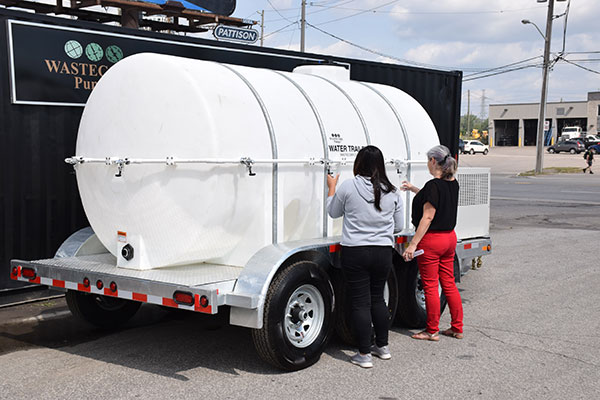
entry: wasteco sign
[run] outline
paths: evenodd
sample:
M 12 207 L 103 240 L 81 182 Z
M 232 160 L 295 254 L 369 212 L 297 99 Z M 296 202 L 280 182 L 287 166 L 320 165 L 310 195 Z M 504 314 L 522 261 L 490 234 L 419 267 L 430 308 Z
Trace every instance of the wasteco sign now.
M 222 25 L 218 25 L 214 30 L 214 36 L 219 39 L 231 40 L 238 41 L 246 43 L 253 43 L 257 41 L 258 37 L 258 33 L 256 30 L 231 27 L 226 26 Z
M 127 35 L 120 33 L 56 26 L 26 21 L 8 20 L 9 42 L 9 59 L 11 74 L 11 100 L 13 104 L 77 106 L 84 106 L 93 89 L 104 73 L 123 58 L 139 53 L 147 52 L 170 55 L 194 59 L 207 59 L 227 63 L 244 65 L 248 63 L 248 50 L 238 52 L 213 45 L 189 42 L 183 42 L 147 37 Z M 264 52 L 256 52 L 253 65 L 289 71 L 305 61 L 319 62 L 324 60 L 318 58 L 294 57 L 283 58 Z M 258 36 L 257 32 L 246 29 L 241 30 L 255 33 L 242 34 L 238 37 L 256 40 Z M 160 77 L 155 81 L 147 84 L 160 84 Z
M 110 65 L 120 61 L 123 57 L 123 52 L 117 45 L 111 45 L 104 49 L 98 44 L 93 42 L 86 45 L 85 48 L 76 40 L 68 40 L 64 46 L 65 54 L 70 58 L 79 61 L 67 61 L 59 59 L 44 59 L 45 64 L 49 73 L 54 74 L 70 75 L 73 79 L 73 88 L 77 90 L 86 90 L 91 91 L 95 86 L 98 80 L 106 71 Z M 107 62 L 101 63 L 105 57 Z
M 84 104 L 99 80 L 108 69 L 128 55 L 116 41 L 120 39 L 106 35 L 96 35 L 79 32 L 75 30 L 61 30 L 11 22 L 12 38 L 11 48 L 12 90 L 12 102 L 20 104 L 65 104 L 74 105 Z

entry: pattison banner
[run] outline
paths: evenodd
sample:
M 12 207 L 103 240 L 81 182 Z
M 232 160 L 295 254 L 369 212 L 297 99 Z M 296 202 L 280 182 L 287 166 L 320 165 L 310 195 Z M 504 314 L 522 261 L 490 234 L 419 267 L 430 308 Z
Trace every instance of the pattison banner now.
M 13 104 L 34 104 L 83 106 L 95 86 L 104 73 L 125 57 L 142 52 L 150 52 L 243 65 L 251 62 L 254 66 L 291 71 L 295 66 L 308 61 L 322 61 L 314 58 L 287 56 L 279 56 L 275 58 L 265 50 L 257 51 L 245 49 L 226 49 L 206 44 L 178 42 L 167 40 L 61 26 L 53 26 L 25 21 L 9 20 L 8 25 L 11 74 L 11 99 Z M 160 77 L 155 81 L 147 84 L 160 84 Z

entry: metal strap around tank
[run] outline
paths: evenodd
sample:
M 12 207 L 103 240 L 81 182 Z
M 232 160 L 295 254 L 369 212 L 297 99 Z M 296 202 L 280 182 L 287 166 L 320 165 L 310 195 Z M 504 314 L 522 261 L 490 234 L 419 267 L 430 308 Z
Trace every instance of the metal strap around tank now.
M 318 111 L 315 105 L 304 89 L 297 83 L 287 75 L 278 71 L 273 71 L 290 82 L 303 96 L 309 105 L 314 114 L 320 130 L 324 152 L 324 157 L 327 161 L 329 158 L 329 153 L 327 145 L 326 135 L 323 123 Z M 324 180 L 323 184 L 324 188 L 323 213 L 323 237 L 327 237 L 328 233 L 328 216 L 326 207 L 328 190 L 327 187 L 327 176 L 328 166 L 324 165 Z
M 314 75 L 315 76 L 322 79 L 332 85 L 346 97 L 356 112 L 360 120 L 366 139 L 367 144 L 370 145 L 371 141 L 367 126 L 365 122 L 364 118 L 358 107 L 354 101 L 345 90 L 342 89 L 339 85 L 328 79 L 322 76 Z
M 407 160 L 410 161 L 411 159 L 411 151 L 410 144 L 407 132 L 400 115 L 394 106 L 391 102 L 385 95 L 375 88 L 368 84 L 363 82 L 359 82 L 364 86 L 370 89 L 383 99 L 390 108 L 394 114 L 398 122 L 402 132 L 405 142 L 406 149 L 407 153 Z M 406 203 L 405 210 L 405 227 L 409 227 L 410 216 L 408 204 L 409 196 L 409 191 L 406 191 L 405 196 Z M 411 164 L 409 161 L 407 164 L 407 179 L 410 179 L 411 169 Z
M 278 158 L 277 144 L 273 126 L 269 113 L 263 101 L 258 92 L 246 78 L 239 72 L 230 66 L 223 64 L 214 63 L 224 67 L 232 72 L 240 78 L 247 86 L 251 90 L 261 109 L 266 122 L 270 138 L 273 160 Z M 278 164 L 275 162 L 272 169 L 272 243 L 277 243 L 278 225 Z

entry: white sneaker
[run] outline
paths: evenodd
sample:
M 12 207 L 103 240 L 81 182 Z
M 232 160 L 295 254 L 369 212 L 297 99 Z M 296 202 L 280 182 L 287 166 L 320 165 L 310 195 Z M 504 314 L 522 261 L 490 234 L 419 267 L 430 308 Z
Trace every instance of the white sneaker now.
M 371 353 L 379 358 L 384 360 L 388 360 L 392 357 L 390 352 L 388 346 L 378 347 L 374 344 L 371 348 Z
M 373 367 L 372 358 L 371 354 L 361 355 L 358 351 L 355 355 L 350 358 L 351 363 L 358 365 L 363 368 L 371 368 Z

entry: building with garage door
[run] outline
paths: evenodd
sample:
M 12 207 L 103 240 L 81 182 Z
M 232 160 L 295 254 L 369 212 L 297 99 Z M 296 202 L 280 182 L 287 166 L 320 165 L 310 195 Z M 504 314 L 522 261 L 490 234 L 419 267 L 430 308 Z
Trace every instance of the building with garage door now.
M 498 146 L 536 146 L 537 124 L 539 114 L 539 103 L 518 103 L 516 104 L 489 104 L 489 124 L 490 144 Z M 546 108 L 545 145 L 549 145 L 557 141 L 561 134 L 562 128 L 568 126 L 580 126 L 583 131 L 593 135 L 600 134 L 600 92 L 589 92 L 585 101 L 548 102 Z

